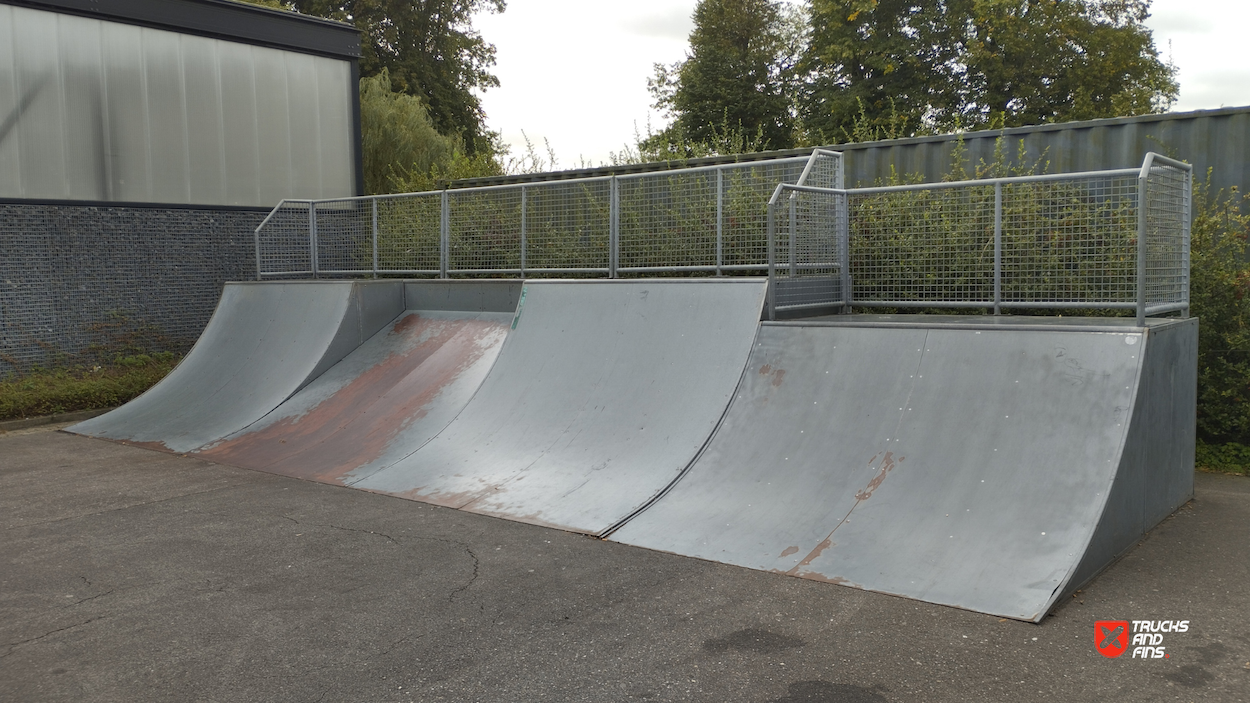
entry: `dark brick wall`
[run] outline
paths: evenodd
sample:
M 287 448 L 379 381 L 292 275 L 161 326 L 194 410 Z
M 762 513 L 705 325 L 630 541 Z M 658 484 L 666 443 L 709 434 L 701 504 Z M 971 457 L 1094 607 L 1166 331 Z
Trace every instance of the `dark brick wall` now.
M 253 232 L 267 214 L 259 211 L 18 203 L 0 203 L 0 376 L 30 368 L 104 359 L 126 349 L 185 352 L 195 341 L 214 310 L 225 281 L 255 279 Z

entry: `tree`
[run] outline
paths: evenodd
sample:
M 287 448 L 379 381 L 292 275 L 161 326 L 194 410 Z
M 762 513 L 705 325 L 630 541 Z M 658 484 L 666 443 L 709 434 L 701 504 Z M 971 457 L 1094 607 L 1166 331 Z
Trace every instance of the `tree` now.
M 793 91 L 788 89 L 793 82 L 792 69 L 802 37 L 803 18 L 797 9 L 774 0 L 700 0 L 693 14 L 695 26 L 690 35 L 690 50 L 686 60 L 667 66 L 657 63 L 655 77 L 648 82 L 657 107 L 675 118 L 674 124 L 660 136 L 672 143 L 713 143 L 724 140 L 726 131 L 758 136 L 762 148 L 788 148 L 794 146 Z
M 1151 0 L 948 0 L 923 4 L 912 0 L 812 0 L 812 37 L 800 66 L 810 76 L 802 107 L 807 125 L 827 140 L 845 137 L 866 119 L 870 126 L 904 120 L 911 133 L 985 127 L 995 124 L 1015 126 L 1091 118 L 1137 115 L 1163 111 L 1174 101 L 1178 90 L 1174 68 L 1161 62 L 1149 29 L 1144 26 Z
M 290 0 L 290 4 L 299 12 L 353 23 L 362 33 L 361 75 L 367 77 L 376 76 L 386 69 L 394 90 L 421 97 L 435 128 L 442 134 L 461 138 L 467 153 L 494 152 L 495 136 L 486 129 L 484 112 L 474 90 L 499 86 L 498 79 L 488 71 L 495 61 L 495 49 L 472 28 L 471 17 L 477 11 L 504 12 L 506 0 Z
M 417 174 L 429 174 L 436 166 L 448 163 L 460 147 L 456 138 L 439 134 L 419 97 L 392 91 L 388 72 L 384 69 L 378 75 L 360 79 L 361 120 L 365 190 L 369 194 L 397 192 Z

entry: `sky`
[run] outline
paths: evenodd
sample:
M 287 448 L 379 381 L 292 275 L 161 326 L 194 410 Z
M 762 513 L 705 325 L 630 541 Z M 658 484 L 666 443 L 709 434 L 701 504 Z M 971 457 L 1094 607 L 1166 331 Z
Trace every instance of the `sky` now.
M 600 165 L 635 142 L 635 135 L 663 128 L 667 119 L 654 109 L 646 85 L 656 63 L 671 63 L 685 58 L 695 0 L 632 0 L 623 3 L 600 0 L 508 0 L 504 14 L 484 14 L 474 17 L 474 26 L 497 51 L 494 73 L 502 84 L 481 94 L 489 128 L 499 132 L 516 157 L 526 152 L 526 137 L 545 161 L 554 152 L 557 170 Z M 1149 24 L 1162 58 L 1179 67 L 1180 94 L 1174 112 L 1250 105 L 1250 62 L 1244 60 L 1245 32 L 1250 25 L 1250 3 L 1245 0 L 1154 0 Z

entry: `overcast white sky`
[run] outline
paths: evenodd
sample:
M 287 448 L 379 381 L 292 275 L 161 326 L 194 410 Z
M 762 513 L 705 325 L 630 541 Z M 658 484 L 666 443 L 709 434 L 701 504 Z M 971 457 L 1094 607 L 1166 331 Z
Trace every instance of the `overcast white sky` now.
M 695 0 L 632 0 L 624 3 L 599 0 L 509 0 L 505 14 L 476 16 L 473 24 L 498 51 L 495 72 L 502 85 L 482 94 L 489 127 L 500 132 L 516 154 L 524 151 L 523 131 L 545 156 L 545 138 L 559 159 L 558 168 L 575 168 L 584 161 L 594 165 L 608 162 L 611 154 L 634 142 L 635 129 L 645 133 L 649 119 L 653 129 L 663 127 L 664 119 L 651 108 L 646 83 L 655 62 L 669 63 L 684 58 Z M 1150 24 L 1163 59 L 1170 56 L 1179 68 L 1180 96 L 1174 111 L 1250 105 L 1250 61 L 1246 61 L 1246 32 L 1250 27 L 1250 3 L 1245 0 L 1153 0 Z

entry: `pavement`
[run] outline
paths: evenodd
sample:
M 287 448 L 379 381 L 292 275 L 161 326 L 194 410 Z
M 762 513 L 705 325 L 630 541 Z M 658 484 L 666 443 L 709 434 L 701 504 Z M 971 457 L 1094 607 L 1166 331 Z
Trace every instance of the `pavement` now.
M 1247 701 L 1250 690 L 1250 478 L 1198 473 L 1195 499 L 1151 532 L 1138 546 L 1037 625 L 833 585 L 697 560 L 356 490 L 314 483 L 58 432 L 59 424 L 0 433 L 0 701 L 721 701 L 843 703 L 910 701 Z M 1189 620 L 1188 632 L 1162 634 L 1166 659 L 1105 658 L 1094 649 L 1094 625 L 1097 620 Z

